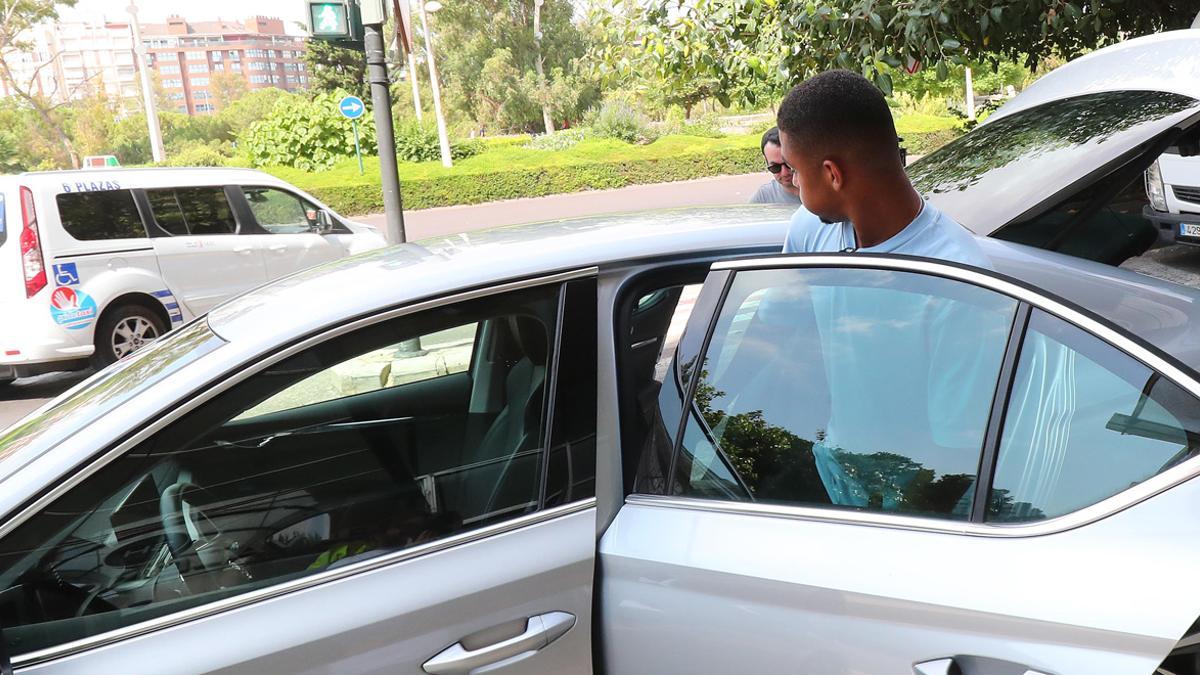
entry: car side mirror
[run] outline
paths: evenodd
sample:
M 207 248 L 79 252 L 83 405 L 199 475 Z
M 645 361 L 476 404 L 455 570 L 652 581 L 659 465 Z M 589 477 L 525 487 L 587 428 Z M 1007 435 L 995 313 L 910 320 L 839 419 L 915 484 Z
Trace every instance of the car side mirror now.
M 332 232 L 334 228 L 333 221 L 328 211 L 324 210 L 317 210 L 313 209 L 306 213 L 314 232 L 321 234 L 328 234 Z

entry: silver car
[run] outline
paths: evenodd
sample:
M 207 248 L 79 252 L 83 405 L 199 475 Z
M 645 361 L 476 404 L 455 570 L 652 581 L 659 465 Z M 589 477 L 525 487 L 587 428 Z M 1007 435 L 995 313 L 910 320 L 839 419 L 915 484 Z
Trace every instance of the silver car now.
M 789 211 L 760 207 L 682 210 L 520 226 L 393 247 L 302 272 L 231 301 L 74 388 L 0 435 L 0 655 L 22 673 L 771 673 L 937 675 L 1196 673 L 1200 585 L 1189 582 L 1200 560 L 1200 292 L 1099 263 L 1001 239 L 1022 232 L 1037 243 L 1109 262 L 1145 247 L 1103 208 L 1070 208 L 1086 195 L 1112 197 L 1126 176 L 1138 185 L 1153 146 L 1195 131 L 1200 99 L 1163 88 L 1134 124 L 1058 141 L 1035 124 L 1086 128 L 1095 107 L 1065 105 L 1082 97 L 1124 95 L 1116 89 L 1067 92 L 1006 113 L 913 169 L 944 208 L 991 212 L 972 221 L 991 264 L 984 270 L 923 259 L 855 254 L 779 256 Z M 1022 153 L 970 163 L 966 149 L 1006 119 L 1027 132 Z M 1153 37 L 1111 51 L 1118 63 L 1167 41 Z M 1075 116 L 1073 126 L 1054 120 L 1042 106 Z M 1087 167 L 1081 145 L 1108 159 Z M 1052 177 L 1050 159 L 1073 147 Z

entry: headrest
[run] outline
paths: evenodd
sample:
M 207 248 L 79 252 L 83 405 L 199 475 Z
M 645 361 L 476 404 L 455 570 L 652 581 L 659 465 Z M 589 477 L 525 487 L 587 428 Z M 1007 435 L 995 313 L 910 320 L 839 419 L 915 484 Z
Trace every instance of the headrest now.
M 535 364 L 545 365 L 547 361 L 548 341 L 546 329 L 540 321 L 532 317 L 524 316 L 513 316 L 508 318 L 510 330 L 521 352 Z

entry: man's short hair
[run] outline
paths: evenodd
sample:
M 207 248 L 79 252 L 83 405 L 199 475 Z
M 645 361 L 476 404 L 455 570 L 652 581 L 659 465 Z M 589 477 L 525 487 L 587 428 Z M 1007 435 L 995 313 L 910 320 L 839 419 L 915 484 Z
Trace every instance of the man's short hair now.
M 772 127 L 761 136 L 760 149 L 765 156 L 765 147 L 769 144 L 781 145 L 778 127 Z
M 844 70 L 831 70 L 817 75 L 792 88 L 780 106 L 777 117 L 778 128 L 796 141 L 802 152 L 823 157 L 838 154 L 853 160 L 864 160 L 873 163 L 899 161 L 898 141 L 893 118 L 884 96 L 873 84 L 860 74 Z

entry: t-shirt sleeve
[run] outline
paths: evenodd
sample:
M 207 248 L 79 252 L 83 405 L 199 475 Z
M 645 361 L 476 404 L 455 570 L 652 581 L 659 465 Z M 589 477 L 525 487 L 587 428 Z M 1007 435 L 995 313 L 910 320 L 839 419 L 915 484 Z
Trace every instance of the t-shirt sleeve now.
M 783 247 L 782 253 L 795 253 L 818 252 L 815 243 L 815 232 L 821 225 L 819 218 L 801 206 L 792 217 Z

